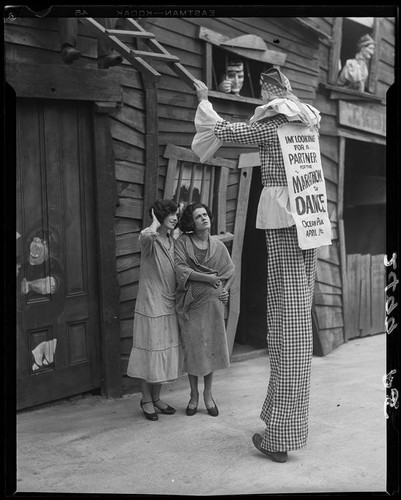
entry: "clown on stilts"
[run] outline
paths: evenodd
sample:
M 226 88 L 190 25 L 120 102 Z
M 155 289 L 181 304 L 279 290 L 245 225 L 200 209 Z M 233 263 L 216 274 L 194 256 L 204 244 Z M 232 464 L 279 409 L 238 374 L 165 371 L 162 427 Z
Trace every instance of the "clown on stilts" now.
M 320 113 L 313 106 L 303 103 L 294 95 L 288 78 L 278 69 L 272 68 L 260 75 L 262 105 L 257 107 L 250 121 L 230 123 L 219 116 L 208 99 L 208 87 L 197 79 L 194 83 L 199 102 L 195 118 L 196 133 L 191 147 L 203 163 L 212 156 L 224 142 L 258 145 L 261 164 L 261 176 L 263 187 L 259 202 L 256 223 L 256 227 L 265 231 L 267 254 L 267 343 L 271 369 L 267 393 L 260 415 L 265 427 L 263 435 L 254 434 L 253 443 L 257 449 L 275 462 L 287 462 L 289 451 L 302 449 L 307 442 L 311 366 L 313 343 L 311 312 L 316 270 L 317 252 L 316 248 L 304 250 L 300 248 L 295 224 L 290 207 L 287 181 L 282 152 L 277 132 L 278 127 L 289 122 L 301 123 L 316 133 L 320 124 Z

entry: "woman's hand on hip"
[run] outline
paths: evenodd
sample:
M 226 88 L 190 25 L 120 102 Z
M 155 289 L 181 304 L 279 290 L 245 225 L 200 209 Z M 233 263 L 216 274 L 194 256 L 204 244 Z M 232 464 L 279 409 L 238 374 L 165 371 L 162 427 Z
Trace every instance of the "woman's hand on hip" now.
M 210 275 L 209 279 L 209 283 L 212 287 L 217 288 L 221 285 L 221 281 L 217 274 L 213 274 L 215 275 Z
M 225 289 L 223 289 L 221 294 L 219 296 L 219 300 L 220 300 L 224 303 L 222 304 L 227 304 L 229 297 L 229 291 Z

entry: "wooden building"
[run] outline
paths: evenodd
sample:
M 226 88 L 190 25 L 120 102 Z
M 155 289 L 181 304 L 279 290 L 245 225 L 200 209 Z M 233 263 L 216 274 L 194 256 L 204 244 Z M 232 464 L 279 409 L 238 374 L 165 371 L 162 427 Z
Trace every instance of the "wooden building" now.
M 315 355 L 325 355 L 350 338 L 384 332 L 385 174 L 385 95 L 394 80 L 395 18 L 215 18 L 169 17 L 140 20 L 118 19 L 117 31 L 108 33 L 91 19 L 80 19 L 78 46 L 82 56 L 70 66 L 61 62 L 58 19 L 17 17 L 5 23 L 6 80 L 16 93 L 17 244 L 20 268 L 17 279 L 17 349 L 18 409 L 97 389 L 108 397 L 117 397 L 138 387 L 125 374 L 130 351 L 140 257 L 137 235 L 149 221 L 147 209 L 156 197 L 179 197 L 182 201 L 201 199 L 210 203 L 216 216 L 214 232 L 226 242 L 236 261 L 238 272 L 227 316 L 230 347 L 247 344 L 255 348 L 265 347 L 266 270 L 264 233 L 255 229 L 255 215 L 261 187 L 257 147 L 225 143 L 208 165 L 200 165 L 190 148 L 195 131 L 193 123 L 197 101 L 190 79 L 198 78 L 208 83 L 213 108 L 227 120 L 248 120 L 259 103 L 258 93 L 259 72 L 277 64 L 290 79 L 294 94 L 322 111 L 321 150 L 333 237 L 332 245 L 320 248 L 313 310 Z M 338 69 L 352 54 L 357 37 L 368 32 L 376 42 L 376 51 L 370 63 L 368 83 L 364 93 L 337 86 Z M 227 56 L 233 54 L 245 60 L 245 83 L 240 96 L 218 92 L 219 69 Z M 124 56 L 123 65 L 106 70 L 97 68 L 97 36 L 109 37 L 114 48 Z M 34 237 L 46 239 L 50 257 L 34 269 L 30 262 L 30 245 Z M 38 277 L 54 277 L 52 291 L 35 292 L 26 283 Z M 241 43 L 236 39 L 250 35 L 259 44 L 256 50 Z

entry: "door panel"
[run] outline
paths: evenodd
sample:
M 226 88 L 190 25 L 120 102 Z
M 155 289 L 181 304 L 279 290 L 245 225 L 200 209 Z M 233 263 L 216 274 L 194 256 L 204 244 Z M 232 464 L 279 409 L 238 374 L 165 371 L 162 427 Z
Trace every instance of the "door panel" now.
M 347 339 L 367 336 L 385 332 L 385 322 L 386 298 L 385 287 L 386 273 L 384 263 L 384 255 L 356 254 L 351 254 L 347 256 L 347 272 L 348 302 L 345 306 L 345 315 Z
M 92 177 L 91 117 L 89 107 L 71 102 L 21 100 L 17 104 L 17 231 L 21 234 L 20 255 L 21 268 L 17 278 L 17 351 L 18 355 L 17 374 L 17 406 L 23 408 L 101 387 L 99 316 L 93 183 Z

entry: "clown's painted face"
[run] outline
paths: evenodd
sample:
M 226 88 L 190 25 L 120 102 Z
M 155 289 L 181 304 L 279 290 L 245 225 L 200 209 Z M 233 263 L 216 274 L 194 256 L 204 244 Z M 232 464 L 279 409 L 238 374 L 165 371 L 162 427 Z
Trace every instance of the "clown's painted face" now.
M 47 242 L 38 237 L 34 237 L 30 245 L 30 250 L 29 261 L 31 265 L 37 265 L 41 264 L 48 259 L 49 254 L 48 249 Z

